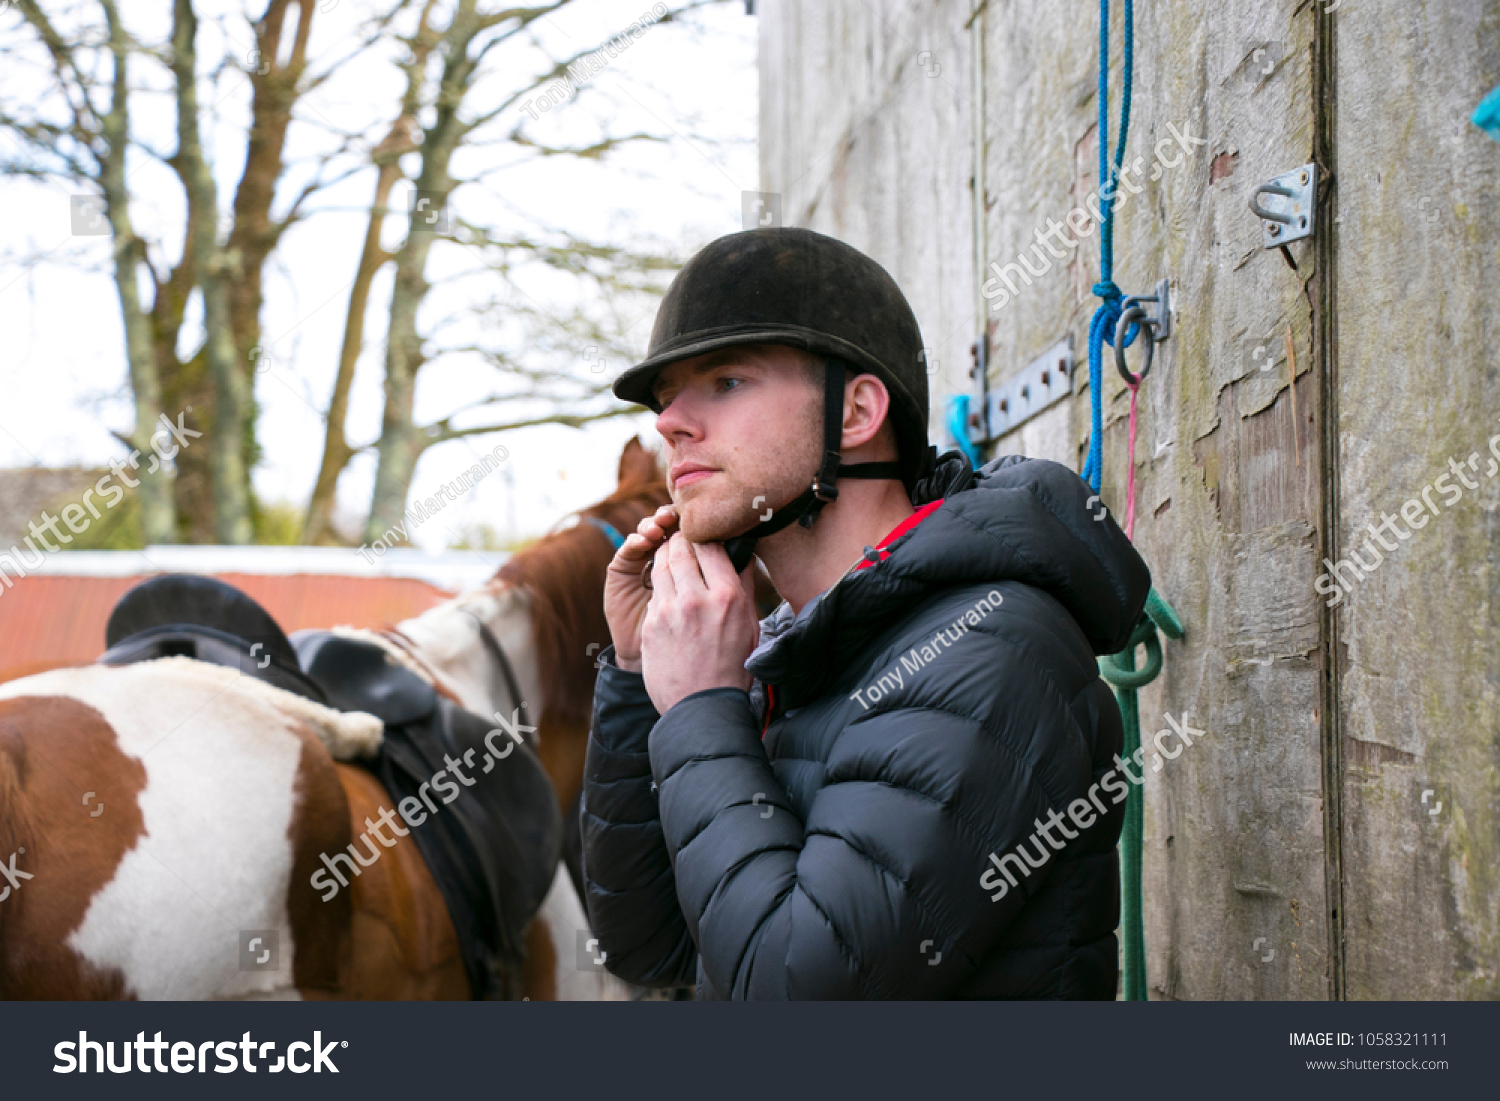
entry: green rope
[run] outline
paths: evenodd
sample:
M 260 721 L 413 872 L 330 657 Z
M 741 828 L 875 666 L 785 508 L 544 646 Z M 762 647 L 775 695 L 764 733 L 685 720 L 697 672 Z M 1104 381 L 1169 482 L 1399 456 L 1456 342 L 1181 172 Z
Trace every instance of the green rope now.
M 1122 759 L 1129 761 L 1141 744 L 1137 691 L 1156 678 L 1162 667 L 1162 653 L 1158 632 L 1174 640 L 1184 637 L 1184 627 L 1171 605 L 1152 587 L 1141 616 L 1124 650 L 1098 658 L 1100 674 L 1114 691 L 1121 714 L 1124 733 Z M 1121 865 L 1123 972 L 1123 1000 L 1147 1001 L 1141 875 L 1141 857 L 1143 842 L 1143 785 L 1130 784 L 1120 844 Z M 1135 666 L 1135 650 L 1142 645 L 1146 647 L 1146 665 L 1138 671 Z

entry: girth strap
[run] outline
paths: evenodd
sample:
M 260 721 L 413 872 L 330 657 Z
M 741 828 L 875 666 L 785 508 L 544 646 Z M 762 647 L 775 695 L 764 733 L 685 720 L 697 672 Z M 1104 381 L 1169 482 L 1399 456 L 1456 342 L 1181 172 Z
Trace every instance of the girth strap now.
M 531 722 L 527 702 L 522 698 L 517 677 L 512 666 L 499 641 L 481 618 L 466 609 L 460 609 L 475 620 L 481 640 L 485 647 L 498 666 L 507 692 L 512 705 L 523 712 L 523 720 L 529 725 L 539 725 Z M 536 736 L 529 732 L 526 737 L 535 749 Z

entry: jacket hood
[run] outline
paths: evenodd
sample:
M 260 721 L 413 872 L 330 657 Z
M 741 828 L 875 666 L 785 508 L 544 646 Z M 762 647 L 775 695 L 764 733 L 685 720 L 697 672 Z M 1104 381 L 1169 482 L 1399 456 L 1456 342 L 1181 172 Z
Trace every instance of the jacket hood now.
M 940 458 L 933 472 L 918 485 L 913 499 L 918 506 L 942 496 L 945 502 L 922 522 L 888 546 L 889 557 L 862 570 L 852 570 L 795 616 L 785 602 L 762 622 L 761 642 L 746 667 L 760 681 L 788 687 L 797 695 L 816 692 L 823 681 L 856 660 L 873 633 L 938 589 L 1013 580 L 1041 589 L 1059 601 L 1078 624 L 1096 655 L 1123 650 L 1143 609 L 1151 584 L 1149 569 L 1109 513 L 1096 518 L 1090 488 L 1073 470 L 1052 461 L 1012 456 L 996 458 L 975 473 L 964 454 L 953 450 Z

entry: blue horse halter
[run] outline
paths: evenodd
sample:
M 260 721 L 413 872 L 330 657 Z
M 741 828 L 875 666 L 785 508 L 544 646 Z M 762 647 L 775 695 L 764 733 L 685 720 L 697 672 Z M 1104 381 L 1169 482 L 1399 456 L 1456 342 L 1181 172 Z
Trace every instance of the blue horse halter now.
M 624 538 L 618 530 L 604 520 L 594 517 L 581 517 L 583 521 L 592 524 L 606 536 L 614 549 L 618 550 L 624 544 Z

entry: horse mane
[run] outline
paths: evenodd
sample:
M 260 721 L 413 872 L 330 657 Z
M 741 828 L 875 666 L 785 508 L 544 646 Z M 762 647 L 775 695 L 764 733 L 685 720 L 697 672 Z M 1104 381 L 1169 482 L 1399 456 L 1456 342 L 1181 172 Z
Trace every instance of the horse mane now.
M 604 532 L 584 519 L 592 517 L 609 523 L 624 537 L 634 532 L 640 520 L 671 499 L 652 463 L 650 480 L 633 480 L 621 485 L 608 499 L 569 515 L 580 517 L 576 525 L 553 531 L 512 556 L 497 572 L 491 583 L 521 586 L 530 598 L 534 642 L 547 713 L 552 719 L 586 725 L 590 721 L 597 656 L 612 640 L 602 606 L 606 569 L 615 552 Z

